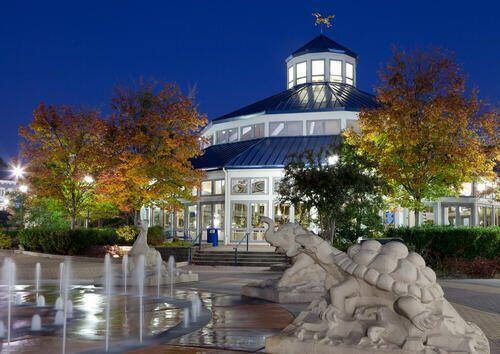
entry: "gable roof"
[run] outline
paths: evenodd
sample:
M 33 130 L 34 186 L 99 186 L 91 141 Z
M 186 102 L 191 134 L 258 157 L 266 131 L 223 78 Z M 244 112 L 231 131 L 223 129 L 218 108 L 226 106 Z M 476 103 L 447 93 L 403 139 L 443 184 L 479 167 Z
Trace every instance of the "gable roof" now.
M 331 52 L 342 53 L 348 55 L 352 57 L 357 58 L 358 56 L 355 52 L 324 35 L 320 33 L 320 35 L 314 38 L 310 41 L 292 53 L 292 57 L 310 53 L 327 52 Z
M 343 83 L 324 82 L 322 83 L 307 83 L 295 86 L 287 90 L 254 103 L 232 112 L 219 117 L 213 120 L 214 122 L 231 118 L 261 113 L 262 114 L 290 113 L 305 112 L 330 111 L 344 110 L 347 111 L 360 111 L 361 108 L 373 108 L 377 106 L 375 96 L 360 90 L 351 85 Z
M 326 149 L 332 146 L 337 146 L 341 144 L 341 135 L 323 135 L 321 136 L 298 136 L 276 137 L 267 137 L 248 141 L 215 145 L 209 147 L 204 150 L 204 155 L 192 160 L 192 163 L 195 168 L 207 170 L 216 170 L 224 168 L 229 169 L 246 169 L 269 168 L 284 168 L 290 161 L 290 157 L 294 154 L 302 153 L 308 150 L 318 153 L 323 149 Z

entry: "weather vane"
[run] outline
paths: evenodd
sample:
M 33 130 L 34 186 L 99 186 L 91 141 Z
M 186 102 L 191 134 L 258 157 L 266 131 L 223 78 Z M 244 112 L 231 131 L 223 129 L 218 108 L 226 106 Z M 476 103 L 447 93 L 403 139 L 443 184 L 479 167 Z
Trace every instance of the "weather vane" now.
M 321 33 L 323 33 L 323 26 L 325 26 L 328 28 L 332 27 L 332 25 L 329 21 L 335 17 L 335 15 L 331 15 L 325 16 L 322 15 L 318 12 L 316 12 L 312 14 L 316 19 L 315 21 L 315 25 L 318 26 L 319 25 L 321 29 Z

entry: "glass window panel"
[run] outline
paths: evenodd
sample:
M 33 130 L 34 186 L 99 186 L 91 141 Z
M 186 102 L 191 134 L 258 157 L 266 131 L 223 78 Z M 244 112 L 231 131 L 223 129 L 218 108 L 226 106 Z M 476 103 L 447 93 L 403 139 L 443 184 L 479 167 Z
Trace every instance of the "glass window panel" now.
M 496 223 L 494 223 L 498 226 L 500 226 L 500 207 L 496 207 L 495 211 L 496 217 Z
M 483 207 L 481 206 L 477 208 L 477 213 L 478 219 L 476 224 L 480 226 L 485 226 L 485 207 Z
M 252 191 L 251 189 L 252 194 L 266 194 L 266 180 L 268 179 L 263 178 L 261 179 L 252 179 L 251 181 Z
M 201 194 L 202 196 L 211 195 L 212 193 L 212 181 L 210 180 L 206 181 L 202 181 L 201 186 Z
M 294 67 L 292 66 L 291 65 L 288 69 L 288 88 L 289 88 L 293 87 L 294 83 Z
M 193 187 L 192 192 L 192 196 L 197 196 L 198 194 L 198 189 L 197 187 Z
M 224 204 L 213 204 L 213 227 L 218 228 L 224 228 Z
M 252 138 L 253 136 L 253 126 L 248 126 L 246 127 L 242 127 L 241 130 L 241 140 L 248 140 Z
M 298 84 L 306 81 L 307 72 L 306 67 L 306 62 L 301 62 L 303 63 L 298 63 L 296 66 L 296 72 L 297 82 Z
M 346 63 L 346 78 L 354 79 L 352 78 L 354 78 L 353 71 L 353 65 L 350 63 Z
M 201 227 L 204 229 L 211 227 L 212 227 L 212 205 L 210 204 L 202 204 L 201 207 Z
M 274 220 L 276 225 L 282 225 L 286 223 L 290 222 L 290 205 L 288 204 L 275 204 L 274 207 Z
M 324 73 L 325 69 L 324 60 L 312 60 L 312 81 L 315 82 L 320 82 L 325 81 L 324 77 Z
M 300 121 L 296 122 L 288 122 L 287 127 L 287 131 L 288 129 L 287 135 L 292 136 L 298 136 L 303 134 L 302 122 Z
M 467 226 L 471 226 L 472 224 L 472 208 L 470 207 L 464 206 L 460 206 L 459 209 L 460 217 L 460 221 L 459 225 Z
M 197 207 L 196 205 L 192 205 L 188 207 L 188 228 L 191 229 L 196 229 L 197 221 Z
M 265 126 L 264 128 L 264 123 L 260 123 L 262 124 L 257 124 L 253 127 L 255 127 L 254 132 L 254 138 L 257 138 L 264 137 L 264 132 Z
M 247 228 L 248 224 L 248 219 L 247 212 L 248 214 L 247 204 L 243 203 L 233 203 L 232 208 L 232 228 Z
M 433 225 L 435 222 L 434 206 L 426 206 L 423 212 L 422 213 L 422 224 L 427 225 Z
M 262 124 L 258 124 L 244 127 L 241 128 L 241 140 L 248 140 L 256 138 L 259 138 L 264 136 L 264 123 L 260 123 Z
M 330 60 L 330 81 L 335 82 L 342 82 L 342 62 L 339 60 Z
M 341 123 L 340 125 L 340 120 L 326 120 L 328 121 L 324 121 L 324 133 L 327 134 L 333 135 L 334 134 L 340 134 L 340 130 Z
M 221 195 L 225 193 L 225 180 L 215 180 L 214 183 L 214 194 L 217 195 Z
M 157 208 L 154 208 L 153 211 L 153 226 L 161 226 L 162 219 L 161 214 L 161 209 Z
M 492 212 L 492 208 L 490 207 L 485 207 L 486 211 L 485 216 L 485 225 L 483 225 L 487 227 L 493 225 Z
M 252 226 L 255 227 L 263 227 L 263 225 L 261 222 L 261 218 L 262 216 L 266 216 L 266 207 L 267 203 L 251 203 L 252 222 Z
M 229 129 L 228 132 L 228 140 L 229 142 L 233 142 L 238 140 L 238 130 L 236 129 Z
M 447 206 L 449 207 L 443 207 L 443 221 L 444 225 L 456 225 L 456 207 L 452 206 Z
M 220 144 L 227 143 L 228 139 L 227 131 L 225 130 L 220 130 L 222 131 L 217 131 L 216 134 L 217 144 Z
M 185 225 L 185 211 L 183 210 L 179 210 L 175 212 L 176 224 L 175 224 L 177 229 L 183 229 Z
M 231 182 L 231 188 L 232 194 L 248 194 L 248 179 L 232 179 Z
M 278 136 L 283 135 L 282 132 L 283 132 L 285 127 L 285 123 L 270 123 L 270 126 L 271 136 Z

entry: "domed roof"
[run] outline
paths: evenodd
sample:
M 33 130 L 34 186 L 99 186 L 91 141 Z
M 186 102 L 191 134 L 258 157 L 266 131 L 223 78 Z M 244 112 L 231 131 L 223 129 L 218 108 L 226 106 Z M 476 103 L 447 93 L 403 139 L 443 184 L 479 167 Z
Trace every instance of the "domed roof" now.
M 322 34 L 319 35 L 292 53 L 292 57 L 310 53 L 331 52 L 339 53 L 348 55 L 357 59 L 358 55 L 348 48 L 338 43 L 326 36 Z
M 287 90 L 227 114 L 212 120 L 216 121 L 243 116 L 256 114 L 297 113 L 302 112 L 337 111 L 341 110 L 348 111 L 360 111 L 361 108 L 372 108 L 377 107 L 376 97 L 371 94 L 364 92 L 349 84 L 332 82 L 324 82 L 322 83 L 308 83 L 297 85 Z

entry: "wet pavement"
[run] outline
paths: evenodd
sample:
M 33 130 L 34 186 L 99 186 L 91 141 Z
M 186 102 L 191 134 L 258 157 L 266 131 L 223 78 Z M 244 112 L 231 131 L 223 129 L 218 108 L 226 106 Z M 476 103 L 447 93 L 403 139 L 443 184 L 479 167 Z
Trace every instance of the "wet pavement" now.
M 149 333 L 142 348 L 137 347 L 139 315 L 136 295 L 124 296 L 118 289 L 113 297 L 111 315 L 111 348 L 116 352 L 136 354 L 149 353 L 169 353 L 191 354 L 196 353 L 221 354 L 262 352 L 265 337 L 278 333 L 291 322 L 296 315 L 305 308 L 307 304 L 282 305 L 240 296 L 240 287 L 250 282 L 280 277 L 281 272 L 273 272 L 266 268 L 189 266 L 184 268 L 199 274 L 200 282 L 180 284 L 175 289 L 176 302 L 167 298 L 157 299 L 152 294 L 157 290 L 150 288 L 145 299 L 144 331 Z M 484 331 L 490 340 L 492 353 L 500 353 L 500 280 L 442 280 L 442 284 L 447 298 L 454 304 L 458 312 L 467 320 L 476 322 Z M 72 290 L 75 312 L 75 317 L 68 325 L 67 353 L 103 353 L 105 320 L 103 314 L 103 304 L 102 289 L 91 286 L 81 286 Z M 35 310 L 42 314 L 42 321 L 48 330 L 41 335 L 34 335 L 19 328 L 28 326 L 34 310 L 26 306 L 14 308 L 14 327 L 19 329 L 11 344 L 10 353 L 61 353 L 61 330 L 52 326 L 54 311 L 50 308 Z M 15 255 L 15 260 L 18 265 L 18 278 L 30 286 L 18 288 L 24 302 L 34 302 L 32 287 L 35 262 L 42 260 L 43 278 L 51 280 L 43 285 L 48 304 L 53 304 L 58 293 L 52 284 L 57 283 L 59 260 L 19 255 Z M 188 328 L 183 328 L 183 306 L 194 292 L 198 293 L 207 312 L 206 320 L 193 324 Z M 101 276 L 103 267 L 100 261 L 74 258 L 73 263 L 74 277 L 83 279 Z M 168 294 L 170 289 L 164 286 L 161 293 Z M 0 252 L 0 263 L 7 253 Z M 0 311 L 0 318 L 5 320 L 5 313 Z M 120 267 L 118 261 L 114 267 Z M 0 303 L 5 301 L 0 296 Z M 7 352 L 4 345 L 2 352 Z

